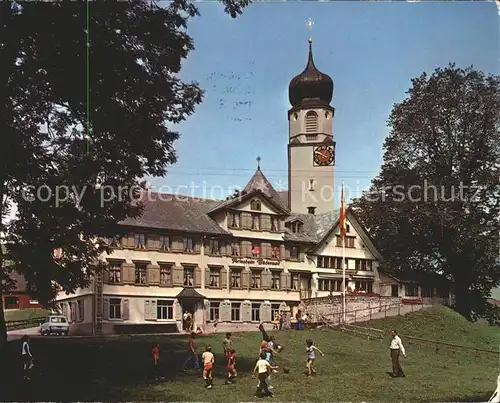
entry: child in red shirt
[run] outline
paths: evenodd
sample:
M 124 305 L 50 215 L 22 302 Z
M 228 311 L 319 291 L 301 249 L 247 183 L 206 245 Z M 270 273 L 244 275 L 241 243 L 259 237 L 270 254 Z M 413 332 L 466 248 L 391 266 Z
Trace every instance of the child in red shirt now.
M 225 383 L 226 384 L 231 384 L 236 376 L 237 376 L 237 372 L 235 366 L 235 362 L 236 356 L 235 351 L 234 349 L 230 349 L 228 354 L 227 373 L 227 379 Z
M 160 356 L 160 352 L 159 345 L 157 344 L 153 347 L 152 352 L 152 359 L 153 357 L 155 375 L 157 378 L 158 374 L 158 367 Z

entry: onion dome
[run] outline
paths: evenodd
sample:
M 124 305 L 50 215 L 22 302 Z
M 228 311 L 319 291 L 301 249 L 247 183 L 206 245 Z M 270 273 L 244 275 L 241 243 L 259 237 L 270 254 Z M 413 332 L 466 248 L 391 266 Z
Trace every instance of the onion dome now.
M 315 104 L 316 105 L 329 105 L 332 99 L 334 86 L 333 81 L 328 75 L 319 71 L 314 64 L 312 52 L 312 39 L 309 39 L 309 52 L 307 65 L 304 71 L 292 79 L 289 85 L 289 101 L 293 107 L 297 107 Z

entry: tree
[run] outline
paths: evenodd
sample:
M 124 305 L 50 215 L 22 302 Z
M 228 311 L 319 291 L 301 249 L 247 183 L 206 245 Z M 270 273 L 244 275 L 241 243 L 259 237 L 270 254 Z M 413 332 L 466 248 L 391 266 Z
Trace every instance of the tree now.
M 472 68 L 460 69 L 451 64 L 444 69 L 438 68 L 430 77 L 425 73 L 413 80 L 406 99 L 393 107 L 389 120 L 390 133 L 384 144 L 384 158 L 380 174 L 373 180 L 370 190 L 353 202 L 353 208 L 376 241 L 390 268 L 408 272 L 437 272 L 452 281 L 456 301 L 455 308 L 459 313 L 472 320 L 490 314 L 486 301 L 492 288 L 500 284 L 499 241 L 500 188 L 499 183 L 500 161 L 500 77 L 488 76 Z
M 144 187 L 140 182 L 145 175 L 164 176 L 168 165 L 177 161 L 173 144 L 180 134 L 169 129 L 167 124 L 183 121 L 202 100 L 203 93 L 196 83 L 184 83 L 178 76 L 182 61 L 193 48 L 193 41 L 185 31 L 189 19 L 198 14 L 197 7 L 185 0 L 178 0 L 161 7 L 154 1 L 138 1 L 76 2 L 67 0 L 53 3 L 22 2 L 22 6 L 9 2 L 0 3 L 0 66 L 2 71 L 0 113 L 0 233 L 7 248 L 7 256 L 0 251 L 0 268 L 5 257 L 14 262 L 15 268 L 26 277 L 31 294 L 42 302 L 50 302 L 59 291 L 71 292 L 88 284 L 91 274 L 101 268 L 97 258 L 108 247 L 101 239 L 121 234 L 118 221 L 141 214 L 141 203 L 136 200 Z M 222 0 L 226 12 L 235 18 L 250 1 L 246 0 Z M 0 345 L 6 341 L 5 321 L 0 297 Z M 16 219 L 6 225 L 5 216 L 14 204 L 18 210 Z M 54 248 L 62 248 L 63 256 L 57 259 L 52 254 Z

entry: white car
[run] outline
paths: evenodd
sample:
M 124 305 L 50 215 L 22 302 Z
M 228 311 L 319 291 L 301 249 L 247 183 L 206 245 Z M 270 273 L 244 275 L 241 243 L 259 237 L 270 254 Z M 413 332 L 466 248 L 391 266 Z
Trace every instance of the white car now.
M 48 316 L 40 326 L 40 334 L 45 335 L 58 334 L 67 336 L 69 332 L 69 324 L 65 316 L 59 315 L 52 315 Z

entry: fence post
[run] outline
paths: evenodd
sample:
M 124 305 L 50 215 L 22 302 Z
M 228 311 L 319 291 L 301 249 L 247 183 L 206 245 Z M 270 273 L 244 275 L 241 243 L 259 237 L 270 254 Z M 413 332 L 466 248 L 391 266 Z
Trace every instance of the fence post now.
M 412 302 L 411 307 L 411 312 L 415 311 L 414 310 L 414 305 Z
M 372 319 L 372 310 L 371 306 L 369 311 L 370 319 L 371 321 Z
M 384 318 L 388 317 L 387 316 L 387 305 L 385 305 L 384 310 Z
M 398 303 L 398 316 L 400 316 L 400 312 L 401 304 Z

